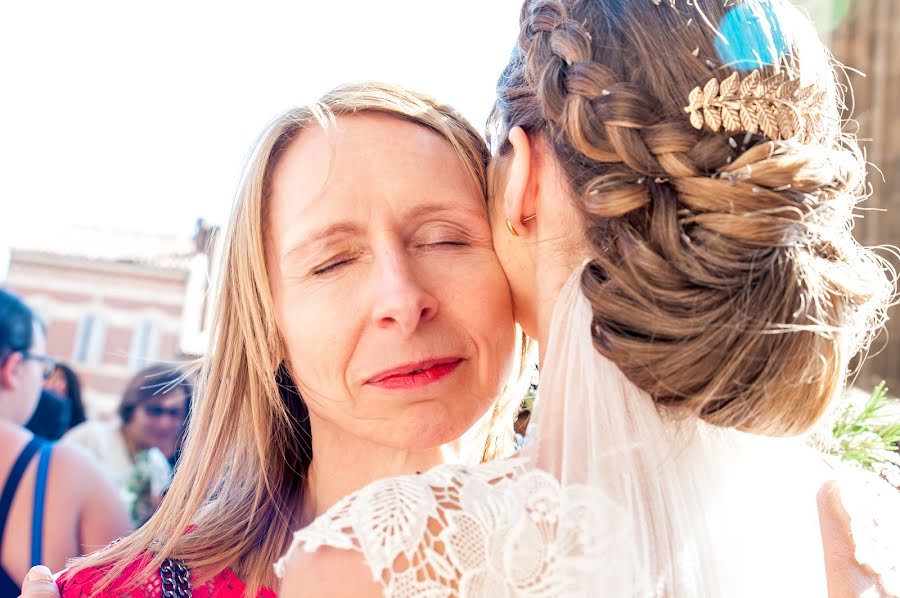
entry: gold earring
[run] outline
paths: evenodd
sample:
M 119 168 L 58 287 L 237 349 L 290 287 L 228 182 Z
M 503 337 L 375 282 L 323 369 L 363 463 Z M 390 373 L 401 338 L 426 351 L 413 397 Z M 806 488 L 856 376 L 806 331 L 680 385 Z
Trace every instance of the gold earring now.
M 506 220 L 506 224 L 509 231 L 513 236 L 519 236 L 519 234 L 515 228 L 509 220 Z M 521 221 L 523 225 L 524 224 L 536 218 L 536 213 L 525 218 Z

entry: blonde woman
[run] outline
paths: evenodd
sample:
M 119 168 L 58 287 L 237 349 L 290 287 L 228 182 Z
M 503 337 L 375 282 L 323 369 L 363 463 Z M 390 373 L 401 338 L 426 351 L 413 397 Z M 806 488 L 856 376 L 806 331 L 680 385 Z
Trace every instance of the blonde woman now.
M 203 596 L 273 596 L 273 562 L 288 547 L 291 532 L 317 516 L 347 493 L 381 476 L 423 471 L 446 460 L 474 463 L 504 454 L 511 441 L 512 412 L 518 400 L 496 401 L 518 369 L 509 290 L 493 249 L 485 199 L 486 148 L 479 136 L 457 113 L 422 96 L 380 84 L 339 87 L 312 106 L 284 113 L 262 134 L 242 182 L 230 226 L 213 338 L 190 420 L 185 450 L 173 483 L 157 514 L 141 530 L 75 564 L 60 580 L 62 596 L 161 596 L 164 590 Z M 33 586 L 36 597 L 47 587 Z
M 348 496 L 296 535 L 294 549 L 277 565 L 283 579 L 281 596 L 618 596 L 713 597 L 899 595 L 900 499 L 883 485 L 855 494 L 827 481 L 832 475 L 803 443 L 779 438 L 802 434 L 818 422 L 844 386 L 848 362 L 877 329 L 892 290 L 879 260 L 856 243 L 850 232 L 854 206 L 864 191 L 863 155 L 854 140 L 841 133 L 834 69 L 807 19 L 784 0 L 526 0 L 518 43 L 498 85 L 491 207 L 495 247 L 510 283 L 516 318 L 540 346 L 541 386 L 523 459 L 468 468 L 442 466 L 422 475 L 380 480 Z M 372 513 L 404 523 L 401 533 L 371 525 Z

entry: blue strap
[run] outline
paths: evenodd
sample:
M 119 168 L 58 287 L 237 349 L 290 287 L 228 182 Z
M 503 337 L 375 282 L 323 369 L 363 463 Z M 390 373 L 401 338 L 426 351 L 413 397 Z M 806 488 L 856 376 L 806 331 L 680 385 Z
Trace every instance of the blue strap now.
M 35 437 L 32 437 L 20 454 L 12 468 L 3 489 L 2 496 L 0 496 L 0 547 L 2 543 L 4 537 L 7 518 L 18 486 L 24 473 L 41 444 L 41 441 Z
M 48 474 L 53 444 L 47 443 L 42 446 L 37 469 L 35 486 L 34 509 L 32 520 L 31 551 L 31 567 L 35 566 L 43 563 L 42 552 L 42 539 L 45 499 Z

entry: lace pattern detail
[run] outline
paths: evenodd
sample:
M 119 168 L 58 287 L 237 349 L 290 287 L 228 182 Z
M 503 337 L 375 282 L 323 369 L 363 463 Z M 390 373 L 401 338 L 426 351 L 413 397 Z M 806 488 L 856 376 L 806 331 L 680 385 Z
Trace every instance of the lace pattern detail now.
M 900 596 L 900 492 L 875 474 L 845 467 L 840 471 L 838 487 L 842 503 L 850 518 L 851 532 L 855 548 L 855 558 L 861 564 L 869 567 L 879 576 L 882 588 L 892 596 Z
M 425 598 L 489 596 L 495 598 L 518 596 L 573 596 L 586 591 L 585 577 L 602 553 L 608 560 L 615 535 L 610 527 L 592 519 L 600 498 L 583 485 L 562 487 L 550 474 L 528 468 L 525 459 L 513 459 L 472 467 L 444 465 L 420 475 L 391 478 L 375 482 L 342 500 L 308 526 L 296 533 L 290 550 L 276 565 L 277 576 L 284 577 L 286 564 L 296 550 L 313 552 L 324 546 L 361 552 L 375 581 L 381 584 L 386 596 Z M 611 505 L 602 506 L 608 516 Z M 606 524 L 615 518 L 603 517 Z

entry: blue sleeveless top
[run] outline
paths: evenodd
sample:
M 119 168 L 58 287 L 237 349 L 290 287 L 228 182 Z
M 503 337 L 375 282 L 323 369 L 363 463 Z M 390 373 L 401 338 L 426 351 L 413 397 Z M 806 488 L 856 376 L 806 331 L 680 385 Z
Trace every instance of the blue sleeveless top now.
M 36 453 L 40 453 L 36 478 L 31 537 L 31 566 L 42 563 L 42 540 L 44 507 L 50 459 L 53 445 L 34 436 L 22 451 L 13 466 L 0 495 L 0 548 L 2 545 L 7 521 L 12 502 L 22 477 Z M 20 593 L 20 587 L 0 564 L 0 598 L 17 598 Z

